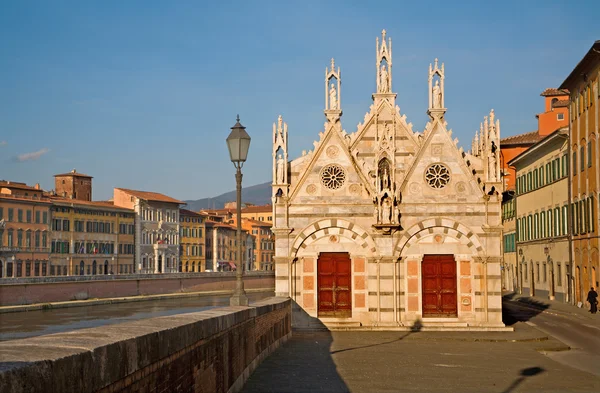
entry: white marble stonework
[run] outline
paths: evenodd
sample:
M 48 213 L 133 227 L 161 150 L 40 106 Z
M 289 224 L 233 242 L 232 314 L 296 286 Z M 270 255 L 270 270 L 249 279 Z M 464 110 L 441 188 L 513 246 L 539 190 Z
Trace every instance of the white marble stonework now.
M 342 127 L 341 73 L 332 60 L 325 72 L 325 124 L 311 150 L 292 160 L 288 161 L 288 127 L 280 115 L 273 127 L 273 206 L 274 214 L 276 289 L 277 296 L 290 296 L 306 313 L 327 323 L 346 323 L 350 326 L 397 328 L 412 326 L 417 321 L 425 326 L 461 329 L 499 329 L 503 327 L 501 312 L 501 200 L 502 186 L 498 156 L 499 150 L 500 126 L 492 111 L 482 124 L 469 153 L 459 148 L 445 120 L 445 67 L 436 60 L 429 66 L 429 83 L 428 122 L 423 132 L 416 132 L 397 106 L 392 84 L 392 42 L 384 30 L 376 42 L 376 92 L 372 94 L 373 103 L 355 132 L 347 133 Z M 425 300 L 422 292 L 424 260 L 429 262 L 440 254 L 453 271 L 449 285 L 455 289 L 449 300 L 454 311 L 432 316 L 430 309 L 432 300 Z M 350 281 L 343 284 L 339 275 L 333 290 L 326 283 L 327 277 L 318 269 L 325 269 L 326 256 L 326 252 L 350 259 Z M 336 300 L 327 303 L 328 290 L 336 293 Z M 335 303 L 333 312 L 326 304 Z

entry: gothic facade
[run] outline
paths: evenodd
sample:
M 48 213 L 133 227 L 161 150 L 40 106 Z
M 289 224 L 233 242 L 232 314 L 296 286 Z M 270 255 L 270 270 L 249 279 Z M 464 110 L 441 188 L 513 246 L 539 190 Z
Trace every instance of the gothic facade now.
M 396 105 L 392 82 L 392 42 L 383 30 L 381 40 L 376 40 L 376 91 L 369 111 L 353 133 L 347 133 L 342 127 L 341 73 L 332 59 L 325 72 L 325 125 L 312 150 L 293 160 L 288 160 L 288 127 L 280 115 L 273 127 L 273 230 L 276 240 L 275 263 L 277 296 L 290 296 L 303 312 L 327 325 L 358 326 L 403 329 L 419 324 L 425 327 L 452 329 L 503 329 L 501 310 L 501 200 L 502 186 L 499 163 L 499 122 L 492 111 L 482 124 L 469 153 L 459 148 L 445 120 L 445 70 L 437 59 L 429 68 L 428 122 L 423 132 L 416 132 Z

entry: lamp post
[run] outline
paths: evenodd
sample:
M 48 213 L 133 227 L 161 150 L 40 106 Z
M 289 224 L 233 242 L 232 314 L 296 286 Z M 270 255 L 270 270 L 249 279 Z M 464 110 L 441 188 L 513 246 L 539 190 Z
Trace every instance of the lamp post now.
M 236 199 L 237 221 L 237 242 L 236 287 L 233 295 L 230 299 L 230 305 L 235 306 L 248 306 L 248 299 L 245 293 L 243 281 L 243 265 L 241 225 L 241 206 L 242 176 L 241 169 L 247 158 L 251 138 L 245 130 L 245 127 L 241 125 L 238 114 L 236 124 L 231 128 L 231 132 L 227 138 L 227 143 L 231 161 L 236 169 Z

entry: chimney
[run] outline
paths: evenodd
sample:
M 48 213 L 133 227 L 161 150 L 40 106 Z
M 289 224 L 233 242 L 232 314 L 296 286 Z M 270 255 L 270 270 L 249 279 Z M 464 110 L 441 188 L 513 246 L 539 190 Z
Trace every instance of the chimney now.
M 40 190 L 40 184 L 38 183 L 36 183 L 34 187 L 36 190 Z

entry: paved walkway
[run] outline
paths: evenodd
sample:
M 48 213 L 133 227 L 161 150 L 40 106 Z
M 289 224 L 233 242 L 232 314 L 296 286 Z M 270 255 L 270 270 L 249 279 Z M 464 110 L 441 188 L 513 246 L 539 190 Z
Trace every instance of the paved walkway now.
M 266 359 L 251 376 L 244 388 L 243 393 L 264 392 L 507 392 L 600 392 L 600 378 L 558 363 L 543 355 L 539 351 L 557 351 L 569 349 L 565 345 L 523 322 L 516 322 L 514 332 L 335 332 L 321 331 L 317 332 L 295 331 L 291 340 Z
M 600 325 L 600 312 L 592 315 L 585 305 L 581 308 L 571 304 L 535 296 L 531 297 L 524 294 L 520 295 L 512 292 L 503 293 L 505 301 L 507 299 L 518 302 L 523 305 L 538 309 L 548 313 L 554 313 L 562 315 L 568 315 L 575 316 L 579 319 L 586 319 Z

